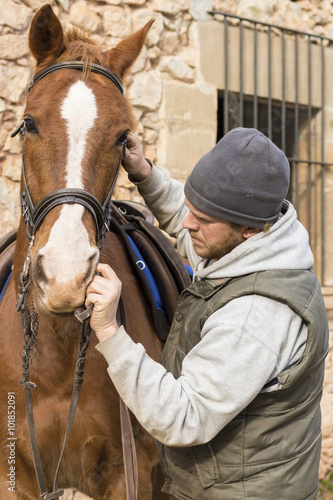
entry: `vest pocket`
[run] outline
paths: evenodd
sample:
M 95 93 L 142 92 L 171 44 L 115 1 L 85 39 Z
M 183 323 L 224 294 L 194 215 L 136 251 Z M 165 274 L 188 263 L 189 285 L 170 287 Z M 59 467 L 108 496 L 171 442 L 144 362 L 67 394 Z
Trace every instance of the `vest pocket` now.
M 191 448 L 191 453 L 193 458 L 196 471 L 203 488 L 206 489 L 212 486 L 219 479 L 219 475 L 218 466 L 215 454 L 213 449 L 211 443 L 195 446 Z

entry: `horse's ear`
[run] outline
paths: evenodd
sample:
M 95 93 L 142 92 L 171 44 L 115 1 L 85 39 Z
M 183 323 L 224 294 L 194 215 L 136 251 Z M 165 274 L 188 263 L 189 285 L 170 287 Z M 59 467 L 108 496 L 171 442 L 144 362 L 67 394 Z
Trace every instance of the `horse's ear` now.
M 31 53 L 37 61 L 37 65 L 43 62 L 48 62 L 50 63 L 58 57 L 64 50 L 64 36 L 61 24 L 58 18 L 54 13 L 50 4 L 46 4 L 38 10 L 32 20 L 29 33 L 29 45 Z
M 151 26 L 155 20 L 151 19 L 145 26 L 138 31 L 127 37 L 118 44 L 112 49 L 104 53 L 109 67 L 121 80 L 126 72 L 135 61 L 140 53 L 144 44 L 146 37 Z

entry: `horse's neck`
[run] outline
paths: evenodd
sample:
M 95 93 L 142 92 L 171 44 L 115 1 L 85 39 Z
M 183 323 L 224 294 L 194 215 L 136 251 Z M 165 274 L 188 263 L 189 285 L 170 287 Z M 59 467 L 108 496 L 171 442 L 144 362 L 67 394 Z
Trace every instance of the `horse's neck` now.
M 39 315 L 39 328 L 40 332 L 44 332 L 43 335 L 47 337 L 49 343 L 58 345 L 59 347 L 63 346 L 64 350 L 71 349 L 72 346 L 77 345 L 80 333 L 81 325 L 76 318 L 72 317 L 62 318 L 57 318 L 53 319 L 52 317 L 43 316 Z

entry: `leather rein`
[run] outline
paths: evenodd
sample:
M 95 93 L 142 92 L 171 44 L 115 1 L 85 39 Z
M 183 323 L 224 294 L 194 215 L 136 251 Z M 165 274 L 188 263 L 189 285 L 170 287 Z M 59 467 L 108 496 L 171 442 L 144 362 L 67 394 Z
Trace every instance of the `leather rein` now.
M 53 491 L 48 493 L 46 487 L 37 440 L 31 396 L 31 391 L 36 389 L 37 385 L 29 380 L 29 366 L 36 353 L 37 345 L 38 317 L 34 307 L 31 312 L 28 306 L 27 299 L 31 281 L 29 273 L 31 261 L 31 253 L 35 234 L 45 217 L 54 207 L 64 204 L 81 204 L 91 213 L 96 227 L 96 243 L 100 242 L 99 248 L 102 248 L 106 232 L 110 226 L 112 214 L 111 199 L 122 161 L 126 151 L 126 140 L 122 143 L 122 151 L 114 179 L 103 205 L 91 194 L 83 189 L 65 188 L 53 191 L 46 196 L 35 207 L 29 191 L 26 176 L 22 149 L 22 172 L 24 189 L 21 198 L 22 210 L 26 225 L 27 236 L 30 241 L 23 269 L 19 276 L 19 292 L 16 305 L 16 311 L 20 311 L 23 330 L 23 342 L 22 365 L 23 378 L 19 382 L 25 389 L 25 398 L 26 410 L 33 460 L 42 500 L 57 500 L 64 494 L 64 490 L 58 488 L 58 479 L 60 467 L 77 406 L 84 373 L 85 357 L 89 344 L 91 329 L 89 319 L 92 309 L 84 310 L 80 308 L 75 312 L 75 316 L 81 323 L 80 339 L 79 339 L 73 389 L 63 444 L 57 466 L 53 484 Z M 130 413 L 120 397 L 120 415 L 127 500 L 136 500 L 138 488 L 138 470 L 136 452 Z M 36 75 L 30 84 L 29 91 L 43 78 L 53 72 L 63 69 L 76 69 L 82 71 L 87 70 L 105 76 L 114 84 L 123 95 L 123 88 L 118 78 L 109 70 L 96 64 L 88 66 L 79 60 L 54 64 Z M 121 298 L 118 309 L 118 314 L 121 324 L 126 325 L 125 309 Z M 11 137 L 15 137 L 18 133 L 25 136 L 25 120 L 12 132 Z

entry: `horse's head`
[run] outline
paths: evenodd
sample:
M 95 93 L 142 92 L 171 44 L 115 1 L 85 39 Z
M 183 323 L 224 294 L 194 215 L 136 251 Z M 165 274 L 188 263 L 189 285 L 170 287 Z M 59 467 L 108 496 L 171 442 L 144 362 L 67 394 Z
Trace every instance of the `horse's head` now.
M 24 131 L 23 154 L 26 182 L 22 181 L 22 189 L 29 192 L 34 208 L 42 201 L 36 222 L 32 258 L 32 273 L 35 303 L 39 312 L 72 313 L 76 307 L 84 302 L 86 288 L 93 276 L 99 257 L 99 232 L 103 230 L 102 214 L 95 205 L 94 197 L 102 207 L 110 191 L 122 154 L 127 134 L 133 124 L 130 107 L 122 94 L 120 82 L 128 69 L 140 53 L 152 21 L 140 30 L 124 40 L 111 50 L 103 51 L 95 43 L 73 30 L 65 32 L 50 5 L 46 5 L 37 12 L 32 21 L 29 36 L 30 51 L 36 60 L 35 82 L 31 88 L 24 113 Z M 69 61 L 81 61 L 80 70 L 64 65 L 56 67 L 56 71 L 44 75 L 44 71 L 52 66 Z M 75 203 L 69 189 L 78 193 Z M 54 192 L 58 193 L 49 200 L 48 195 Z

